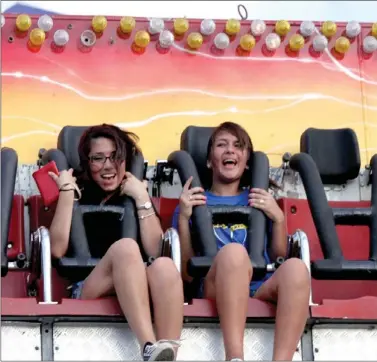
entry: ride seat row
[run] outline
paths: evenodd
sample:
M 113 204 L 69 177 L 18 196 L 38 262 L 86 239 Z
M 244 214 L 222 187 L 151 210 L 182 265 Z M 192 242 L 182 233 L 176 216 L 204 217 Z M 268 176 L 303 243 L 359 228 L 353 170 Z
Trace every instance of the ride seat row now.
M 370 179 L 372 186 L 372 202 L 327 202 L 323 184 L 344 184 L 358 176 L 360 169 L 360 154 L 356 135 L 352 129 L 324 130 L 310 128 L 304 132 L 300 141 L 300 153 L 293 156 L 289 161 L 289 166 L 300 174 L 308 200 L 282 199 L 278 201 L 285 212 L 291 246 L 291 256 L 305 257 L 313 277 L 313 296 L 315 302 L 321 302 L 323 298 L 344 299 L 366 295 L 377 295 L 377 218 L 375 209 L 377 205 L 377 155 L 373 156 L 370 163 Z M 249 235 L 252 239 L 249 252 L 255 270 L 254 279 L 262 278 L 267 271 L 277 269 L 283 260 L 278 260 L 272 265 L 266 265 L 263 256 L 266 218 L 263 213 L 255 209 L 201 206 L 194 209 L 193 216 L 194 249 L 203 256 L 190 259 L 189 272 L 195 278 L 205 275 L 217 253 L 212 227 L 213 222 L 229 221 L 230 217 L 244 222 L 249 225 Z M 98 261 L 92 258 L 87 244 L 84 223 L 84 214 L 110 212 L 116 216 L 125 212 L 130 217 L 124 217 L 122 227 L 125 237 L 139 238 L 138 225 L 133 202 L 126 197 L 123 207 L 116 210 L 105 208 L 75 206 L 70 239 L 70 251 L 68 256 L 56 261 L 55 266 L 61 276 L 77 280 L 86 276 Z M 182 134 L 180 150 L 172 153 L 168 159 L 169 165 L 177 170 L 182 184 L 193 175 L 192 187 L 209 185 L 205 158 L 208 141 L 213 128 L 189 126 Z M 59 134 L 57 148 L 43 153 L 42 165 L 53 159 L 60 170 L 72 167 L 77 170 L 79 166 L 77 150 L 78 140 L 86 127 L 66 127 Z M 269 164 L 267 156 L 261 152 L 255 152 L 249 166 L 251 173 L 245 175 L 246 184 L 267 189 L 269 177 Z M 31 232 L 35 232 L 42 226 L 49 227 L 55 210 L 45 208 L 39 196 L 33 196 L 28 200 Z M 8 245 L 9 218 L 11 207 L 8 201 L 2 211 L 2 276 L 6 276 L 10 254 L 6 252 Z M 167 204 L 172 212 L 177 202 L 160 197 L 155 204 L 162 217 L 163 225 L 170 226 L 171 214 L 164 211 Z M 173 257 L 179 266 L 178 256 L 172 254 L 172 243 L 178 243 L 177 234 L 171 229 L 164 240 L 163 253 Z M 140 180 L 144 177 L 144 162 L 142 155 L 136 155 L 132 164 L 132 171 Z M 1 182 L 11 186 L 1 190 L 12 200 L 15 178 L 8 177 Z M 334 288 L 334 280 L 344 280 L 353 288 L 337 293 L 341 288 Z M 14 151 L 5 150 L 9 158 L 14 163 Z M 371 281 L 375 287 L 367 292 L 367 286 Z M 7 175 L 16 174 L 13 165 L 12 171 Z M 17 225 L 23 225 L 22 220 L 17 220 Z

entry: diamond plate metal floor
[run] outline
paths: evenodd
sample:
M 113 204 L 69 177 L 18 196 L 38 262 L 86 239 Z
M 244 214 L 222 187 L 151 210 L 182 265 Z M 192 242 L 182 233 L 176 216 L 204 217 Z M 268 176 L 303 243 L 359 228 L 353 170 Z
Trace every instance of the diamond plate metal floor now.
M 56 323 L 53 334 L 54 342 L 54 357 L 56 361 L 83 360 L 140 360 L 140 350 L 137 342 L 133 334 L 128 327 L 120 324 L 88 324 Z M 221 329 L 201 326 L 197 327 L 184 328 L 182 332 L 182 345 L 179 350 L 177 360 L 224 360 L 224 350 Z M 245 360 L 271 360 L 272 354 L 274 325 L 262 325 L 257 327 L 245 329 Z M 301 352 L 300 347 L 295 355 L 295 360 L 301 361 Z
M 364 361 L 377 361 L 377 325 L 363 326 L 340 325 L 328 324 L 329 325 L 314 326 L 312 329 L 314 358 L 316 361 L 329 360 L 336 361 L 340 360 L 345 361 L 353 361 L 357 360 Z

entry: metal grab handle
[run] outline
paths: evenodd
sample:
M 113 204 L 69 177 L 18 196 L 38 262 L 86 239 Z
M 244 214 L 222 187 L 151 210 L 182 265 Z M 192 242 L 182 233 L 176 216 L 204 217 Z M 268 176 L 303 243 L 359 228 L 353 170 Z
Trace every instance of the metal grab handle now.
M 173 228 L 168 228 L 163 236 L 162 243 L 161 257 L 162 256 L 170 257 L 172 259 L 178 270 L 180 274 L 181 272 L 181 250 L 179 236 L 177 231 Z
M 314 306 L 317 304 L 314 304 L 312 298 L 311 277 L 311 265 L 310 250 L 309 241 L 305 232 L 301 230 L 298 229 L 292 236 L 293 245 L 294 243 L 298 246 L 300 254 L 300 258 L 304 263 L 307 267 L 309 273 L 310 281 L 310 289 L 309 302 L 309 306 Z
M 32 235 L 31 241 L 32 243 L 32 249 L 31 272 L 28 277 L 28 287 L 34 287 L 36 282 L 41 276 L 43 281 L 43 296 L 41 304 L 55 304 L 58 302 L 53 302 L 52 298 L 51 257 L 51 249 L 50 238 L 49 234 L 48 229 L 42 226 L 35 231 Z

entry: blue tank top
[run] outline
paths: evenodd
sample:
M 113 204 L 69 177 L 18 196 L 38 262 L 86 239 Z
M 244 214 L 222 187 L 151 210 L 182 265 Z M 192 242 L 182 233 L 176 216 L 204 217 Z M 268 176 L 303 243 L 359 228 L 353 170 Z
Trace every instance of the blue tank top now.
M 243 224 L 234 224 L 230 225 L 220 224 L 213 224 L 213 230 L 216 237 L 218 250 L 219 250 L 225 245 L 232 243 L 237 243 L 241 244 L 246 248 L 248 247 L 247 242 L 247 225 Z M 249 190 L 246 189 L 238 195 L 232 196 L 221 196 L 215 195 L 209 191 L 205 192 L 207 199 L 207 206 L 248 206 L 248 198 Z M 253 294 L 273 273 L 268 273 L 262 281 L 252 281 L 250 285 L 250 290 Z M 174 228 L 178 229 L 179 205 L 175 210 L 173 217 L 172 224 Z M 266 263 L 271 263 L 270 259 L 267 252 L 267 245 L 268 241 L 266 236 L 264 254 Z M 270 221 L 269 226 L 269 230 L 272 226 Z

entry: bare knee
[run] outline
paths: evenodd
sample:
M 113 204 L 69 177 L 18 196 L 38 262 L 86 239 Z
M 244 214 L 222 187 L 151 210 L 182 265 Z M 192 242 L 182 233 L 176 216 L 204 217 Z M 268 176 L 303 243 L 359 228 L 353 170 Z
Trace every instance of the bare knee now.
M 133 261 L 138 261 L 141 259 L 141 255 L 139 246 L 136 241 L 130 238 L 122 238 L 111 245 L 108 252 L 112 260 L 121 260 L 125 262 L 129 263 Z
M 226 272 L 228 271 L 247 270 L 250 274 L 252 271 L 252 267 L 249 256 L 246 249 L 243 245 L 235 243 L 230 243 L 232 244 L 228 244 L 221 248 L 216 257 L 216 267 L 219 267 Z
M 298 291 L 300 290 L 304 291 L 310 288 L 310 278 L 309 273 L 307 267 L 301 259 L 295 258 L 290 258 L 282 264 L 279 268 L 279 284 L 284 285 L 284 288 L 293 288 Z
M 170 286 L 177 283 L 182 284 L 182 280 L 179 272 L 172 259 L 165 257 L 158 257 L 147 269 L 148 279 L 150 283 L 157 283 L 160 285 L 162 283 Z

